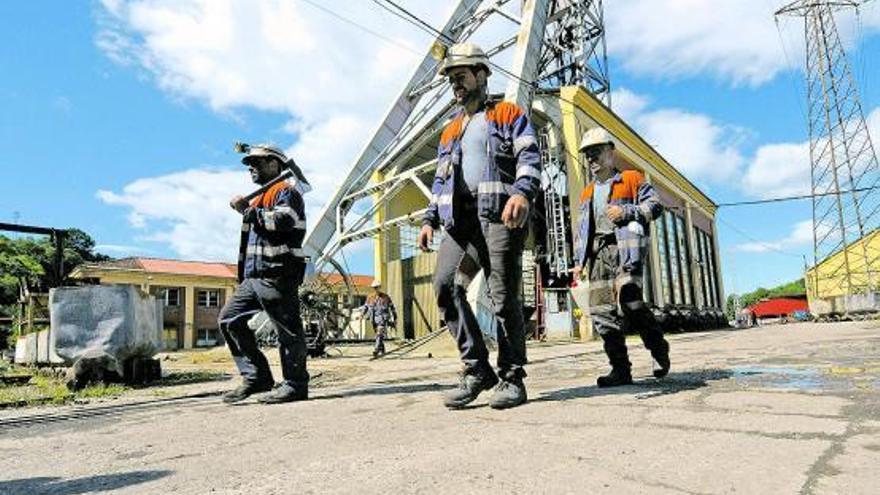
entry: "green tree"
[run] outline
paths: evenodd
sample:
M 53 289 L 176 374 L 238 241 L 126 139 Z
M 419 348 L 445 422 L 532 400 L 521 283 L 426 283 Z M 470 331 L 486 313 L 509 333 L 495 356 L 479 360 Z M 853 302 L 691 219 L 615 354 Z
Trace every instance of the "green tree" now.
M 51 239 L 44 236 L 12 238 L 0 235 L 0 312 L 10 315 L 9 306 L 16 302 L 23 287 L 39 291 L 45 291 L 49 288 L 62 285 L 68 281 L 67 277 L 76 266 L 85 262 L 105 261 L 111 258 L 94 252 L 95 241 L 86 233 L 77 229 L 69 229 L 64 236 L 63 249 L 63 273 L 57 273 L 55 267 L 55 247 Z

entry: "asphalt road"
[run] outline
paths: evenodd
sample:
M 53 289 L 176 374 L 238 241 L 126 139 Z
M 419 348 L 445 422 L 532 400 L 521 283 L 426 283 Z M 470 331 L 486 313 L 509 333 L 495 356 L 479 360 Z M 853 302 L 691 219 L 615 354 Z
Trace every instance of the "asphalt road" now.
M 674 371 L 662 382 L 650 378 L 650 357 L 636 340 L 630 344 L 637 384 L 615 389 L 596 389 L 594 380 L 606 368 L 599 342 L 532 346 L 529 350 L 528 404 L 508 411 L 490 410 L 483 396 L 467 410 L 446 411 L 438 395 L 455 382 L 455 358 L 422 358 L 370 361 L 363 357 L 316 361 L 313 401 L 275 406 L 221 404 L 216 394 L 235 385 L 230 381 L 188 385 L 164 390 L 160 396 L 140 396 L 80 406 L 0 411 L 0 494 L 169 493 L 200 494 L 463 493 L 875 494 L 880 492 L 880 340 L 877 322 L 802 324 L 670 336 Z

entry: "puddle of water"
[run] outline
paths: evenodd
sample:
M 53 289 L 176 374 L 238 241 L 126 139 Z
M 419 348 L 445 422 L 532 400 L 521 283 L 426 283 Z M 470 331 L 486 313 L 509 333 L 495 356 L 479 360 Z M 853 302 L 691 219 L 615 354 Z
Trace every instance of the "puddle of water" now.
M 773 387 L 803 390 L 813 390 L 821 388 L 827 384 L 818 370 L 810 368 L 742 366 L 733 368 L 733 378 L 739 382 L 744 382 Z

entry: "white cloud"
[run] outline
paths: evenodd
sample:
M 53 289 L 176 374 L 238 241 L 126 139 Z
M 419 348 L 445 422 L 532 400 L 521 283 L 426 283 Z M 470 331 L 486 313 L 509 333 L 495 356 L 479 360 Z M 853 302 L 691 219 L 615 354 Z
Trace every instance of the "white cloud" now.
M 725 183 L 744 165 L 745 161 L 738 147 L 745 134 L 743 129 L 714 121 L 711 117 L 674 108 L 653 109 L 648 98 L 625 89 L 615 90 L 612 96 L 615 111 L 626 121 L 637 130 L 646 141 L 653 146 L 677 169 L 692 180 Z
M 806 246 L 810 245 L 813 241 L 813 231 L 812 220 L 805 220 L 796 223 L 787 237 L 771 241 L 763 242 L 759 241 L 740 244 L 734 247 L 734 250 L 743 252 L 760 253 L 775 251 Z
M 803 21 L 799 18 L 780 18 L 778 31 L 773 12 L 790 0 L 665 0 L 631 0 L 623 2 L 605 2 L 607 42 L 610 55 L 620 61 L 625 69 L 635 74 L 674 79 L 705 74 L 736 85 L 759 85 L 771 80 L 782 71 L 800 68 L 803 62 Z M 849 47 L 857 34 L 865 35 L 880 29 L 880 9 L 868 2 L 861 10 L 861 31 L 857 27 L 854 15 L 846 13 L 838 15 L 838 25 L 845 44 Z
M 809 145 L 807 141 L 798 143 L 776 143 L 766 144 L 759 147 L 746 169 L 742 185 L 744 192 L 750 195 L 764 198 L 806 194 L 810 194 L 811 186 Z M 878 136 L 880 136 L 880 108 L 875 108 L 866 118 L 867 126 L 876 152 L 878 148 Z
M 332 11 L 378 32 L 385 41 L 343 21 L 302 0 L 133 0 L 102 0 L 96 44 L 112 61 L 138 70 L 174 98 L 199 100 L 218 113 L 231 115 L 244 108 L 281 112 L 291 117 L 284 129 L 290 136 L 288 143 L 280 143 L 298 162 L 315 189 L 307 197 L 309 223 L 313 222 L 348 172 L 350 166 L 417 60 L 415 53 L 428 47 L 425 34 L 377 9 L 371 2 L 349 1 L 333 2 Z M 141 179 L 126 186 L 120 194 L 101 190 L 99 197 L 107 203 L 129 208 L 129 224 L 150 232 L 149 239 L 168 242 L 178 256 L 222 259 L 234 255 L 237 221 L 226 204 L 230 195 L 253 188 L 243 173 L 212 173 L 189 166 L 190 170 L 167 176 Z M 437 19 L 447 7 L 433 2 L 425 5 Z M 197 186 L 206 175 L 214 186 L 210 191 Z M 189 211 L 203 201 L 209 206 L 196 213 Z M 212 249 L 203 252 L 206 238 Z M 161 195 L 161 205 L 150 199 Z
M 95 43 L 109 59 L 138 71 L 175 98 L 198 100 L 219 113 L 234 115 L 240 108 L 276 111 L 290 116 L 290 141 L 282 144 L 297 160 L 316 189 L 306 198 L 312 222 L 336 189 L 416 61 L 428 38 L 424 33 L 378 9 L 372 2 L 351 0 L 332 2 L 332 10 L 394 41 L 386 42 L 330 15 L 303 0 L 103 0 Z M 709 74 L 740 84 L 760 84 L 787 67 L 773 23 L 771 6 L 754 0 L 684 1 L 605 2 L 610 53 L 635 73 L 667 77 Z M 98 194 L 106 203 L 129 208 L 129 223 L 144 230 L 150 239 L 167 240 L 180 256 L 222 259 L 233 252 L 237 220 L 226 204 L 229 195 L 251 188 L 243 173 L 209 172 L 188 164 L 181 173 L 135 181 L 118 193 L 102 191 Z M 614 94 L 615 109 L 691 179 L 718 182 L 728 181 L 747 164 L 738 147 L 745 131 L 700 114 L 673 108 L 652 108 L 649 99 L 623 90 Z M 412 9 L 439 26 L 450 6 L 443 2 L 415 2 Z M 863 23 L 867 32 L 880 26 L 880 9 L 864 8 Z M 213 191 L 201 191 L 192 177 L 208 173 L 216 183 Z M 187 213 L 196 190 L 196 202 L 204 200 L 213 205 L 196 215 Z M 157 207 L 147 198 L 158 190 L 167 204 Z M 208 255 L 199 250 L 207 238 L 218 248 Z M 504 86 L 506 79 L 496 74 L 492 84 Z M 799 64 L 802 58 L 790 52 L 791 64 Z M 798 28 L 795 39 L 789 46 L 802 43 Z
M 771 79 L 789 63 L 798 64 L 801 58 L 794 58 L 787 64 L 773 19 L 774 6 L 762 0 L 718 0 L 714 1 L 670 0 L 662 3 L 655 0 L 633 0 L 626 2 L 607 2 L 606 22 L 609 53 L 622 62 L 627 70 L 640 74 L 668 77 L 677 77 L 707 74 L 739 84 L 760 84 Z
M 230 171 L 198 169 L 158 177 L 139 179 L 125 186 L 120 194 L 103 190 L 97 192 L 98 198 L 108 204 L 129 207 L 131 211 L 129 218 L 130 223 L 143 231 L 142 240 L 158 242 L 168 244 L 180 256 L 187 259 L 229 261 L 237 257 L 241 217 L 228 206 L 229 199 L 234 195 L 249 191 L 254 187 L 245 171 Z
M 804 143 L 791 143 L 769 144 L 759 147 L 753 159 L 748 166 L 742 184 L 743 190 L 748 194 L 764 198 L 808 194 L 811 188 L 810 177 L 809 144 Z

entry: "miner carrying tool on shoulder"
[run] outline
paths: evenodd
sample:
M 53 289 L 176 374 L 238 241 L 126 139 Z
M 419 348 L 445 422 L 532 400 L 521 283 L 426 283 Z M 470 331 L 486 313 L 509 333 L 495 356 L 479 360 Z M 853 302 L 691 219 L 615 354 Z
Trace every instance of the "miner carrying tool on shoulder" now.
M 270 404 L 308 399 L 309 374 L 306 368 L 307 347 L 301 318 L 298 291 L 304 277 L 306 262 L 302 247 L 306 226 L 303 192 L 308 190 L 308 184 L 295 164 L 280 149 L 267 145 L 243 146 L 239 149 L 247 153 L 241 162 L 248 167 L 253 181 L 266 189 L 250 201 L 240 196 L 233 197 L 229 205 L 242 215 L 242 229 L 238 268 L 239 283 L 232 297 L 220 311 L 219 326 L 242 378 L 241 386 L 224 395 L 223 400 L 228 403 L 240 402 L 256 392 L 273 392 L 260 398 L 260 402 Z M 274 381 L 266 358 L 259 348 L 254 334 L 246 322 L 259 311 L 265 311 L 277 329 L 283 381 L 273 390 Z M 295 170 L 292 179 L 278 181 L 269 187 L 286 167 Z

